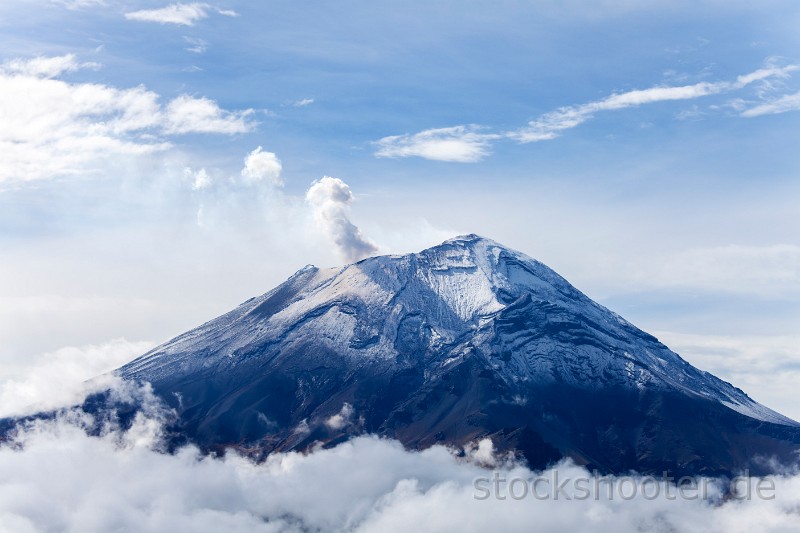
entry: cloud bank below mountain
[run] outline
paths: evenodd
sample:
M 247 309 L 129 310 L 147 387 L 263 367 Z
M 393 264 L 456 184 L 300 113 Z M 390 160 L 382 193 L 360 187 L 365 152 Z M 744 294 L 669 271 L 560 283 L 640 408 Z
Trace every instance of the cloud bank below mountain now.
M 438 445 L 423 451 L 406 451 L 396 442 L 366 436 L 306 455 L 295 453 L 275 454 L 259 465 L 233 452 L 219 458 L 201 455 L 195 447 L 187 446 L 170 455 L 162 452 L 163 413 L 146 390 L 118 390 L 117 395 L 140 395 L 147 407 L 127 431 L 108 423 L 100 436 L 88 436 L 87 427 L 96 427 L 97 420 L 76 411 L 64 410 L 57 420 L 30 425 L 11 442 L 0 445 L 0 468 L 5 473 L 0 483 L 0 522 L 14 531 L 62 530 L 211 531 L 405 531 L 410 522 L 427 531 L 529 531 L 532 523 L 547 531 L 591 531 L 612 528 L 616 531 L 691 531 L 700 523 L 710 532 L 787 531 L 795 526 L 800 505 L 800 475 L 764 478 L 774 488 L 773 499 L 752 498 L 736 501 L 668 498 L 663 490 L 656 499 L 644 496 L 644 478 L 604 478 L 608 485 L 583 500 L 569 488 L 555 497 L 555 490 L 538 490 L 545 498 L 521 497 L 520 481 L 513 492 L 503 489 L 482 500 L 487 492 L 476 489 L 476 479 L 496 476 L 530 482 L 536 479 L 592 479 L 589 472 L 570 463 L 561 463 L 544 472 L 534 472 L 510 460 L 493 454 L 488 441 L 458 452 Z M 634 499 L 622 498 L 636 487 L 641 491 Z

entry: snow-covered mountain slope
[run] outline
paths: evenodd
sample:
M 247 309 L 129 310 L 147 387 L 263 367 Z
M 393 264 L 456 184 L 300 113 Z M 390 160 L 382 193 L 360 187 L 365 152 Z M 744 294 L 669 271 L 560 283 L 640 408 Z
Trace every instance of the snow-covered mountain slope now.
M 550 268 L 525 255 L 475 235 L 465 235 L 416 254 L 374 257 L 344 267 L 322 270 L 309 265 L 271 291 L 155 349 L 120 369 L 122 377 L 151 382 L 156 390 L 178 410 L 189 437 L 206 446 L 238 445 L 264 451 L 301 448 L 315 441 L 330 442 L 364 430 L 398 438 L 411 445 L 462 441 L 486 435 L 521 451 L 534 463 L 569 455 L 580 461 L 613 469 L 654 467 L 672 462 L 696 470 L 726 470 L 743 464 L 745 454 L 780 455 L 800 447 L 800 425 L 750 399 L 743 391 L 693 367 L 654 338 L 585 296 Z M 720 457 L 705 460 L 703 446 L 721 447 Z M 731 451 L 740 439 L 745 449 Z M 684 433 L 679 416 L 687 417 Z M 675 445 L 673 460 L 667 447 Z

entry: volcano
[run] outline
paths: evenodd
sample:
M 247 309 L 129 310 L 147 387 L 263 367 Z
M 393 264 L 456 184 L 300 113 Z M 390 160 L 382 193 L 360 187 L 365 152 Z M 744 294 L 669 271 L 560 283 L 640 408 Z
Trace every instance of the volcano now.
M 405 446 L 417 450 L 436 444 L 462 446 L 489 437 L 497 450 L 513 452 L 537 469 L 563 458 L 606 472 L 730 475 L 748 468 L 752 473 L 768 472 L 773 464 L 797 462 L 800 445 L 800 424 L 754 401 L 738 388 L 690 365 L 658 340 L 587 297 L 542 263 L 481 236 L 467 234 L 414 254 L 372 257 L 340 268 L 304 267 L 276 288 L 160 346 L 119 369 L 122 378 L 147 383 L 176 413 L 175 431 L 205 451 L 221 451 L 232 446 L 264 457 L 271 452 L 331 446 L 357 435 L 372 434 L 399 440 Z

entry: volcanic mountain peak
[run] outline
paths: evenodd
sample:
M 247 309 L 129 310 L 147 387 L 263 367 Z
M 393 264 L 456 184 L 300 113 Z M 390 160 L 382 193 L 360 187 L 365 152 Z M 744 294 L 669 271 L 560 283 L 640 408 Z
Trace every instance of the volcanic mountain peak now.
M 364 419 L 359 429 L 393 437 L 414 446 L 443 442 L 458 444 L 500 431 L 509 446 L 523 438 L 553 453 L 534 457 L 567 455 L 612 469 L 655 467 L 655 457 L 670 456 L 671 439 L 686 445 L 675 453 L 686 459 L 707 452 L 700 449 L 715 433 L 736 435 L 731 442 L 767 442 L 759 448 L 786 451 L 800 443 L 799 424 L 751 400 L 744 392 L 708 373 L 696 369 L 657 340 L 583 294 L 547 266 L 523 254 L 476 235 L 464 235 L 414 254 L 373 257 L 339 268 L 304 267 L 272 291 L 249 300 L 232 311 L 158 347 L 119 370 L 124 378 L 149 382 L 178 411 L 192 438 L 204 445 L 246 444 L 263 449 L 298 449 L 311 443 L 297 437 L 296 427 L 318 427 L 312 438 L 325 442 L 339 437 L 324 423 L 346 404 Z M 747 447 L 735 452 L 717 449 L 703 467 L 728 471 L 751 454 Z
M 169 367 L 171 373 L 179 360 L 191 365 L 186 356 L 192 354 L 193 364 L 211 365 L 224 354 L 232 365 L 257 344 L 313 337 L 333 350 L 356 360 L 373 359 L 395 360 L 399 358 L 397 339 L 412 328 L 424 330 L 433 350 L 451 343 L 489 321 L 515 301 L 525 297 L 571 306 L 581 303 L 602 310 L 545 265 L 487 239 L 468 234 L 415 254 L 372 257 L 343 267 L 322 269 L 309 265 L 295 273 L 284 283 L 266 294 L 249 300 L 231 312 L 171 341 L 123 369 L 126 375 L 141 371 L 149 375 L 159 367 Z M 203 357 L 199 357 L 196 348 L 201 345 Z M 612 313 L 613 321 L 625 322 Z

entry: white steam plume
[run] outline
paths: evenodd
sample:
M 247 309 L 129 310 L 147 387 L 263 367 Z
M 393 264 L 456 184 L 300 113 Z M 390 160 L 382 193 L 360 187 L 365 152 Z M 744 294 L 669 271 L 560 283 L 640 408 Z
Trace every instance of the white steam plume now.
M 306 201 L 312 208 L 314 219 L 319 228 L 330 237 L 340 254 L 345 260 L 353 262 L 376 253 L 378 249 L 375 243 L 363 236 L 359 228 L 352 223 L 349 218 L 349 210 L 353 199 L 353 195 L 348 185 L 340 179 L 327 176 L 314 182 L 306 193 Z

